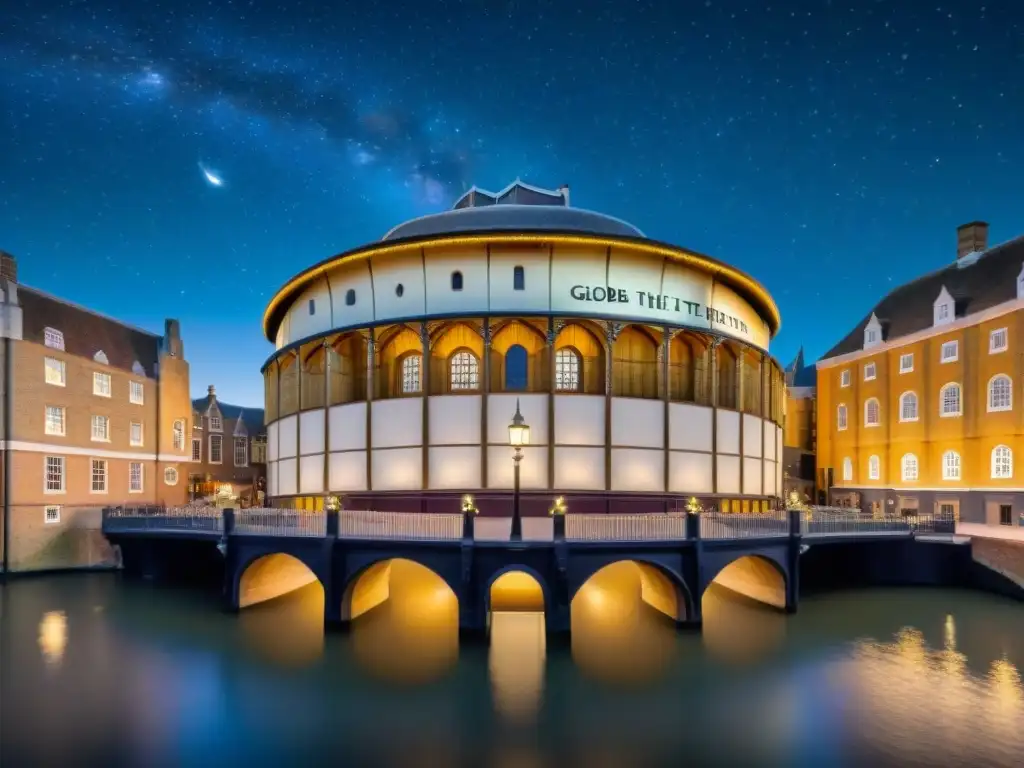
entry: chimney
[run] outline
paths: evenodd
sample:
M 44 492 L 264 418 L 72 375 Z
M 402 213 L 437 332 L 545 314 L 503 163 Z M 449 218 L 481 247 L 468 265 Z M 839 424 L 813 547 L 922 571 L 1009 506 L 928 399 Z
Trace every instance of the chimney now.
M 169 356 L 183 358 L 183 345 L 180 333 L 180 324 L 178 320 L 174 319 L 166 319 L 164 334 L 162 342 L 162 351 Z
M 562 196 L 565 202 L 565 207 L 570 207 L 570 189 L 568 184 L 562 184 L 558 189 L 558 191 Z
M 988 223 L 979 221 L 975 221 L 958 227 L 957 232 L 957 258 L 960 259 L 972 253 L 981 253 L 987 249 Z
M 0 251 L 0 280 L 4 279 L 13 282 L 17 283 L 17 263 L 15 257 L 3 251 Z

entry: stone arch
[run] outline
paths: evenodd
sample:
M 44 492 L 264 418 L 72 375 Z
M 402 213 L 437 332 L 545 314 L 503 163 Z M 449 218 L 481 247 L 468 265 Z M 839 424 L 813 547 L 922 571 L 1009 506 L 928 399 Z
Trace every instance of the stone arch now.
M 782 610 L 786 610 L 788 578 L 784 567 L 771 557 L 760 555 L 743 555 L 724 565 L 705 585 L 705 590 L 713 583 L 752 600 L 763 603 Z
M 620 590 L 620 597 L 633 598 L 634 605 L 639 600 L 675 622 L 685 621 L 692 613 L 692 597 L 681 575 L 663 565 L 641 558 L 629 558 L 604 564 L 592 572 L 579 585 L 570 598 L 570 610 L 579 596 L 588 598 L 588 590 L 598 589 L 603 591 Z
M 557 334 L 554 343 L 556 360 L 555 383 L 557 392 L 573 392 L 592 395 L 604 395 L 606 386 L 606 351 L 603 341 L 603 334 L 593 322 L 580 319 L 566 323 Z M 563 370 L 562 382 L 560 386 L 557 364 L 557 352 L 563 349 L 571 349 L 577 356 L 579 376 L 577 381 L 573 383 L 571 374 Z
M 429 566 L 411 558 L 391 558 L 383 557 L 364 566 L 349 578 L 342 593 L 340 614 L 343 621 L 350 621 L 372 610 L 392 597 L 392 578 L 397 569 L 405 570 L 399 576 L 423 578 L 428 576 L 431 582 L 424 591 L 429 593 L 430 599 L 446 603 L 452 600 L 458 603 L 458 585 L 454 585 L 443 575 Z
M 300 381 L 301 385 L 300 400 L 300 409 L 304 410 L 323 407 L 325 396 L 324 380 L 326 375 L 327 354 L 323 342 L 316 341 L 302 347 L 300 353 L 302 361 Z
M 499 325 L 493 331 L 491 346 L 490 366 L 491 392 L 506 392 L 507 373 L 506 362 L 510 353 L 516 346 L 525 350 L 527 361 L 527 372 L 526 387 L 525 392 L 547 392 L 547 352 L 546 337 L 542 331 L 528 321 L 510 320 Z
M 552 604 L 549 588 L 542 576 L 534 569 L 524 565 L 508 565 L 494 572 L 488 580 L 484 594 L 485 612 L 488 618 L 493 612 L 502 611 L 546 612 Z M 494 589 L 497 584 L 506 594 L 499 593 L 497 608 L 494 601 Z
M 278 386 L 279 406 L 279 416 L 283 417 L 296 413 L 299 407 L 299 394 L 298 389 L 299 367 L 298 351 L 291 350 L 279 358 L 278 362 L 279 372 Z
M 659 342 L 645 326 L 629 324 L 622 328 L 612 346 L 612 394 L 618 396 L 653 399 L 658 397 L 658 366 L 657 359 Z
M 409 382 L 408 392 L 403 385 L 403 369 L 404 361 L 410 358 L 419 358 L 419 381 L 418 393 L 422 393 L 425 373 L 422 360 L 423 343 L 420 333 L 408 325 L 400 324 L 389 328 L 378 337 L 375 379 L 375 398 L 386 399 L 414 394 L 411 387 L 415 382 Z
M 669 349 L 669 383 L 670 399 L 674 401 L 707 404 L 709 400 L 707 354 L 710 343 L 706 336 L 685 330 L 674 334 L 671 339 Z
M 262 602 L 268 601 L 316 582 L 323 590 L 323 584 L 315 570 L 297 556 L 279 552 L 271 552 L 255 556 L 245 563 L 239 571 L 237 592 L 238 596 L 238 608 L 244 608 Z
M 467 321 L 454 321 L 443 325 L 432 333 L 430 364 L 430 394 L 448 394 L 454 391 L 463 393 L 479 391 L 482 384 L 484 344 L 480 329 Z M 460 352 L 468 352 L 476 359 L 477 383 L 476 387 L 452 388 L 451 363 Z

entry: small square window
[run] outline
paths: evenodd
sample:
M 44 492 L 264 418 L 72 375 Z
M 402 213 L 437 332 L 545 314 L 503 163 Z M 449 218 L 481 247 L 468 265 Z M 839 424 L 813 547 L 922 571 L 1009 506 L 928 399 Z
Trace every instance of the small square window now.
M 844 370 L 841 374 L 841 382 L 840 380 L 841 387 L 849 387 L 851 382 L 851 374 L 849 370 Z
M 864 381 L 873 381 L 876 377 L 876 364 L 874 362 L 864 365 Z
M 222 421 L 220 415 L 215 415 L 211 414 L 209 418 L 210 431 L 222 431 Z
M 60 522 L 61 514 L 61 507 L 57 505 L 49 505 L 44 508 L 44 524 L 56 524 Z
M 47 357 L 44 362 L 45 368 L 45 383 L 62 387 L 66 385 L 66 366 L 65 361 L 54 358 Z
M 111 375 L 106 373 L 93 372 L 93 394 L 97 396 L 106 397 L 111 397 Z
M 130 403 L 140 405 L 144 404 L 144 387 L 142 382 L 134 381 L 130 381 L 130 390 L 129 397 Z
M 912 372 L 914 369 L 914 357 L 913 353 L 900 354 L 900 365 L 899 370 L 901 374 Z
M 1007 328 L 1001 328 L 990 332 L 990 341 L 989 350 L 990 354 L 1006 351 L 1008 347 L 1007 332 Z
M 941 363 L 948 363 L 958 361 L 958 342 L 954 340 L 954 341 L 943 342 L 941 349 Z
M 47 347 L 63 351 L 65 349 L 63 333 L 61 331 L 48 327 L 44 329 L 44 345 Z

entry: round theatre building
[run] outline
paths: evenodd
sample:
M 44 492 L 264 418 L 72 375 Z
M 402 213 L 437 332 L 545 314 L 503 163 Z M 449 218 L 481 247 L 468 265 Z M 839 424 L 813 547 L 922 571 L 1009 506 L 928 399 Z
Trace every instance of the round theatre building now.
M 568 189 L 544 190 L 517 182 L 496 194 L 472 188 L 450 210 L 400 224 L 378 241 L 335 256 L 302 271 L 279 290 L 265 311 L 262 330 L 277 348 L 263 368 L 268 439 L 268 493 L 275 505 L 319 508 L 327 495 L 339 497 L 346 508 L 404 511 L 459 511 L 461 496 L 471 493 L 481 514 L 511 514 L 514 471 L 508 428 L 518 405 L 531 433 L 519 468 L 523 515 L 547 514 L 554 497 L 561 495 L 572 512 L 663 511 L 697 495 L 704 505 L 731 511 L 762 510 L 782 491 L 783 371 L 767 350 L 780 322 L 777 306 L 758 282 L 733 267 L 687 250 L 648 239 L 632 225 L 609 216 L 570 207 Z

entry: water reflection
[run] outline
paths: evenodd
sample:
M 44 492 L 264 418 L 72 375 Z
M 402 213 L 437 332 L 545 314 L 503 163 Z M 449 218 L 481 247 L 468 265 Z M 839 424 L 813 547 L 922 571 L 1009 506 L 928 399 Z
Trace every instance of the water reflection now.
M 491 618 L 489 659 L 488 666 L 495 710 L 506 723 L 519 726 L 533 723 L 539 710 L 543 695 L 546 653 L 545 617 L 544 612 L 526 611 L 493 612 Z
M 63 658 L 67 642 L 67 617 L 65 611 L 46 611 L 39 622 L 38 637 L 38 644 L 45 663 L 49 667 L 54 668 L 59 666 Z
M 761 661 L 768 655 L 782 646 L 785 642 L 788 616 L 777 608 L 745 597 L 713 582 L 705 591 L 702 600 L 702 611 L 703 625 L 701 633 L 702 642 L 709 655 L 720 661 L 735 664 L 744 664 Z
M 238 615 L 238 626 L 245 645 L 261 658 L 282 666 L 307 666 L 316 662 L 322 657 L 324 646 L 324 591 L 318 581 L 299 589 L 241 610 Z

